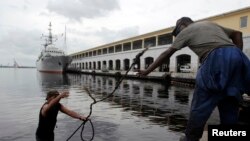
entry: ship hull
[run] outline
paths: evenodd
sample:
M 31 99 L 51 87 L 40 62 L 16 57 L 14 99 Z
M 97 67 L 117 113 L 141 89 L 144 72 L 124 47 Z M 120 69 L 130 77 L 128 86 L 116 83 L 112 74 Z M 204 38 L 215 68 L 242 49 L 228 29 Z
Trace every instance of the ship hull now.
M 37 70 L 41 72 L 56 73 L 61 73 L 65 72 L 69 64 L 71 63 L 72 59 L 70 56 L 51 56 L 47 57 L 43 57 L 36 62 Z

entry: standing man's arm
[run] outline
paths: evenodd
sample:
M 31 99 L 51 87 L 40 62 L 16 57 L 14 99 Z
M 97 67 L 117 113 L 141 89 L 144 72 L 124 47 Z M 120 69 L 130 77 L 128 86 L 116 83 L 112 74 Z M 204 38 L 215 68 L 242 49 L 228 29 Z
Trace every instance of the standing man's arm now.
M 149 67 L 145 70 L 140 70 L 138 74 L 140 76 L 145 76 L 147 75 L 163 63 L 166 59 L 171 57 L 173 53 L 177 51 L 177 49 L 171 47 L 170 46 L 167 50 L 160 54 L 160 55 Z
M 243 49 L 243 45 L 242 32 L 232 29 L 220 26 L 232 41 L 236 46 L 242 50 Z
M 242 32 L 238 31 L 233 31 L 235 32 L 232 32 L 230 36 L 229 36 L 232 40 L 235 45 L 242 50 L 243 49 L 243 45 Z

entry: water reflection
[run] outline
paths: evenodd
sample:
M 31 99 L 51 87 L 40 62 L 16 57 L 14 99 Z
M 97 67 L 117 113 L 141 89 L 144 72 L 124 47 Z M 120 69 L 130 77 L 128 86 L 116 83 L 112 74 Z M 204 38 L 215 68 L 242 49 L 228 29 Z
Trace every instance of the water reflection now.
M 179 132 L 184 131 L 189 111 L 189 107 L 191 102 L 192 97 L 193 89 L 187 88 L 183 88 L 171 86 L 169 87 L 164 85 L 164 84 L 146 81 L 147 82 L 136 80 L 124 80 L 118 89 L 112 97 L 107 100 L 113 107 L 122 107 L 123 111 L 127 111 L 132 112 L 132 115 L 140 117 L 147 117 L 149 121 L 153 124 L 164 126 L 168 126 L 170 130 Z M 89 88 L 97 99 L 100 99 L 108 95 L 114 89 L 117 82 L 116 78 L 100 76 L 80 75 L 69 75 L 69 78 L 71 85 L 81 85 Z
M 67 74 L 57 74 L 49 73 L 37 72 L 37 76 L 40 86 L 42 90 L 42 91 L 46 93 L 48 91 L 52 89 L 64 90 L 69 88 L 70 83 L 68 82 L 70 82 Z

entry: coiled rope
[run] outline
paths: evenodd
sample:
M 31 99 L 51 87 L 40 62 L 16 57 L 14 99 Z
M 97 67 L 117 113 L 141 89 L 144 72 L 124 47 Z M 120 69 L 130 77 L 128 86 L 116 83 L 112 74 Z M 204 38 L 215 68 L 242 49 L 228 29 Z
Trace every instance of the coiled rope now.
M 112 92 L 108 95 L 102 99 L 98 100 L 95 99 L 91 94 L 91 93 L 88 88 L 84 88 L 93 101 L 90 105 L 90 110 L 88 116 L 87 115 L 86 120 L 84 120 L 80 126 L 70 135 L 66 141 L 68 141 L 74 136 L 77 131 L 81 128 L 81 132 L 80 136 L 82 141 L 86 141 L 83 137 L 83 133 L 85 125 L 89 120 L 92 130 L 92 135 L 90 139 L 88 140 L 91 141 L 94 139 L 95 132 L 94 130 L 94 126 L 92 122 L 89 118 L 91 116 L 92 112 L 93 105 L 94 105 L 99 102 L 103 101 L 113 96 L 115 92 L 118 88 L 123 80 L 128 74 L 129 71 L 140 61 L 140 57 L 148 50 L 148 47 L 146 47 L 146 48 L 136 55 L 136 56 L 133 62 L 129 68 L 126 72 L 119 80 L 116 84 L 116 85 Z

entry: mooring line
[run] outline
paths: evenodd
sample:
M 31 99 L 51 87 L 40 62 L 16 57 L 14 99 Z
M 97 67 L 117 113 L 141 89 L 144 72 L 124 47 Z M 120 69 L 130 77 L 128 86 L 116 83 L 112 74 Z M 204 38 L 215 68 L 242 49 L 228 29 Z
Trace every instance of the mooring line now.
M 94 131 L 94 127 L 92 121 L 88 118 L 90 117 L 92 113 L 93 105 L 97 103 L 105 100 L 108 99 L 108 98 L 113 96 L 115 92 L 118 88 L 123 80 L 128 74 L 129 71 L 140 61 L 140 57 L 148 50 L 148 47 L 146 47 L 146 48 L 136 55 L 136 56 L 133 62 L 129 68 L 126 72 L 119 80 L 112 92 L 107 96 L 99 100 L 96 100 L 91 94 L 91 93 L 88 88 L 84 87 L 85 90 L 93 101 L 90 105 L 90 110 L 88 116 L 87 115 L 86 120 L 84 120 L 80 126 L 72 133 L 66 141 L 69 141 L 80 128 L 82 127 L 81 132 L 81 140 L 84 141 L 85 141 L 83 137 L 83 133 L 85 124 L 89 121 L 92 128 L 92 136 L 90 140 L 88 141 L 92 141 L 94 138 L 95 133 Z

